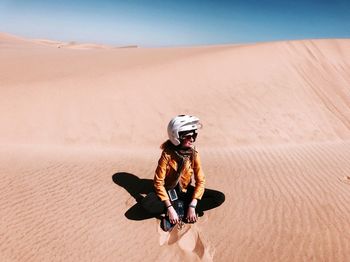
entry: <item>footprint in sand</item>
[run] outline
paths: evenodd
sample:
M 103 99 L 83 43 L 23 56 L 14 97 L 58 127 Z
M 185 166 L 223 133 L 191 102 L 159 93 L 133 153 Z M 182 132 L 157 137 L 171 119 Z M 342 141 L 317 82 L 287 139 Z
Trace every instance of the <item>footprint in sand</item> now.
M 157 228 L 159 236 L 160 236 L 159 241 L 159 242 L 161 246 L 166 244 L 168 245 L 172 245 L 178 242 L 178 241 L 181 237 L 183 235 L 190 229 L 187 225 L 187 228 L 186 226 L 184 227 L 180 230 L 176 227 L 170 232 L 164 232 L 160 227 L 158 222 L 157 224 Z
M 341 178 L 338 179 L 342 182 L 348 184 L 350 184 L 350 176 L 345 176 Z
M 185 225 L 185 227 L 180 230 L 178 228 L 174 228 L 170 233 L 166 232 L 158 231 L 160 234 L 160 245 L 166 245 L 176 247 L 181 250 L 186 254 L 185 256 L 192 259 L 196 257 L 202 261 L 213 261 L 214 252 L 210 249 L 208 244 L 204 241 L 200 231 L 197 225 L 193 224 L 194 225 Z
M 182 237 L 184 235 L 190 230 L 190 226 L 186 225 L 183 225 L 185 226 L 181 229 L 180 229 L 176 227 L 171 231 L 168 243 L 168 245 L 171 245 L 178 242 Z
M 214 251 L 210 249 L 210 247 L 206 242 L 208 241 L 204 241 L 202 236 L 201 235 L 201 234 L 196 226 L 192 226 L 191 229 L 186 232 L 181 238 L 178 242 L 178 246 L 185 252 L 186 252 L 190 255 L 191 255 L 195 254 L 200 260 L 201 261 L 207 261 L 205 262 L 213 261 Z
M 199 233 L 193 228 L 191 228 L 191 229 L 184 233 L 180 239 L 179 238 L 178 244 L 181 249 L 188 252 L 195 252 L 196 246 L 197 248 L 198 254 L 201 258 L 201 256 L 204 250 L 204 246 L 199 236 Z

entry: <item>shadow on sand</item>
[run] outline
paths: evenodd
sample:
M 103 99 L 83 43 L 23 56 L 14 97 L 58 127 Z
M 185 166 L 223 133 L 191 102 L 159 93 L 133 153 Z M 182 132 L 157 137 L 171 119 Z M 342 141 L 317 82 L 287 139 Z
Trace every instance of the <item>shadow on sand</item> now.
M 150 214 L 141 206 L 141 200 L 145 197 L 143 196 L 153 191 L 153 180 L 149 179 L 141 179 L 135 175 L 125 172 L 118 172 L 112 176 L 112 180 L 118 185 L 122 187 L 135 199 L 137 203 L 128 210 L 126 211 L 125 215 L 128 219 L 133 220 L 142 220 L 152 218 L 155 216 Z
M 135 175 L 125 172 L 118 172 L 112 176 L 113 181 L 118 185 L 122 187 L 135 199 L 137 203 L 128 210 L 125 214 L 126 217 L 131 220 L 142 220 L 152 218 L 157 216 L 150 214 L 142 207 L 141 202 L 146 195 L 153 191 L 153 180 L 149 179 L 141 179 Z M 204 212 L 203 211 L 209 210 L 217 207 L 221 205 L 225 200 L 225 196 L 222 192 L 215 190 L 205 188 L 201 201 L 198 202 L 196 210 L 199 216 L 203 216 Z M 193 185 L 191 190 L 194 190 Z

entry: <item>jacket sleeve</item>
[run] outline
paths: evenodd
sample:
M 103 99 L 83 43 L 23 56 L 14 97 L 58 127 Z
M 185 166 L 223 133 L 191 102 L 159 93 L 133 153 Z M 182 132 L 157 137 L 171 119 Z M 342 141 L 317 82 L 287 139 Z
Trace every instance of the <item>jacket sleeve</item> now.
M 155 172 L 154 179 L 154 188 L 157 195 L 162 201 L 169 200 L 169 199 L 168 195 L 164 186 L 165 182 L 166 170 L 168 163 L 169 159 L 164 151 L 163 151 L 161 156 L 158 162 L 158 165 Z
M 200 157 L 199 156 L 198 152 L 196 152 L 195 155 L 194 164 L 194 168 L 195 188 L 193 196 L 193 198 L 200 200 L 202 197 L 204 193 L 205 187 L 205 176 L 202 170 Z

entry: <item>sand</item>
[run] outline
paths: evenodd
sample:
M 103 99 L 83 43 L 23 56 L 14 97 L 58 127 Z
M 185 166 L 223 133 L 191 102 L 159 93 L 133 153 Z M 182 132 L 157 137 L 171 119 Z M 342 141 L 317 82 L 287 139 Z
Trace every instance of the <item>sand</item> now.
M 25 39 L 2 33 L 0 37 L 0 164 L 0 261 L 346 261 L 350 252 L 350 171 L 350 39 L 303 40 L 242 45 L 228 45 L 168 48 L 114 47 L 93 44 L 65 43 L 57 41 Z M 159 146 L 166 138 L 166 125 L 173 116 L 184 113 L 199 116 L 204 124 L 196 143 L 201 154 L 208 187 L 225 192 L 226 200 L 222 206 L 205 212 L 197 223 L 169 233 L 162 232 L 157 219 L 148 217 L 141 213 L 137 202 L 149 191 L 160 151 Z

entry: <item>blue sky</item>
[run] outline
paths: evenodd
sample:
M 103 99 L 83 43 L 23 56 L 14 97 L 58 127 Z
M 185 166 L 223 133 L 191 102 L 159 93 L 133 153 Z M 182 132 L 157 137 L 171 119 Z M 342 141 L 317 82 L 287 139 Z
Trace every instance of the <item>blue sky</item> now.
M 46 0 L 0 0 L 0 31 L 30 38 L 42 38 L 65 41 L 90 42 L 114 45 L 123 45 L 134 44 L 147 47 L 220 44 L 237 43 L 246 43 L 296 39 L 325 38 L 350 38 L 350 0 L 317 1 L 313 0 L 244 0 L 231 1 L 181 0 L 156 0 L 152 1 L 140 0 L 109 1 L 105 0 L 94 1 L 90 0 L 58 0 L 54 1 Z

